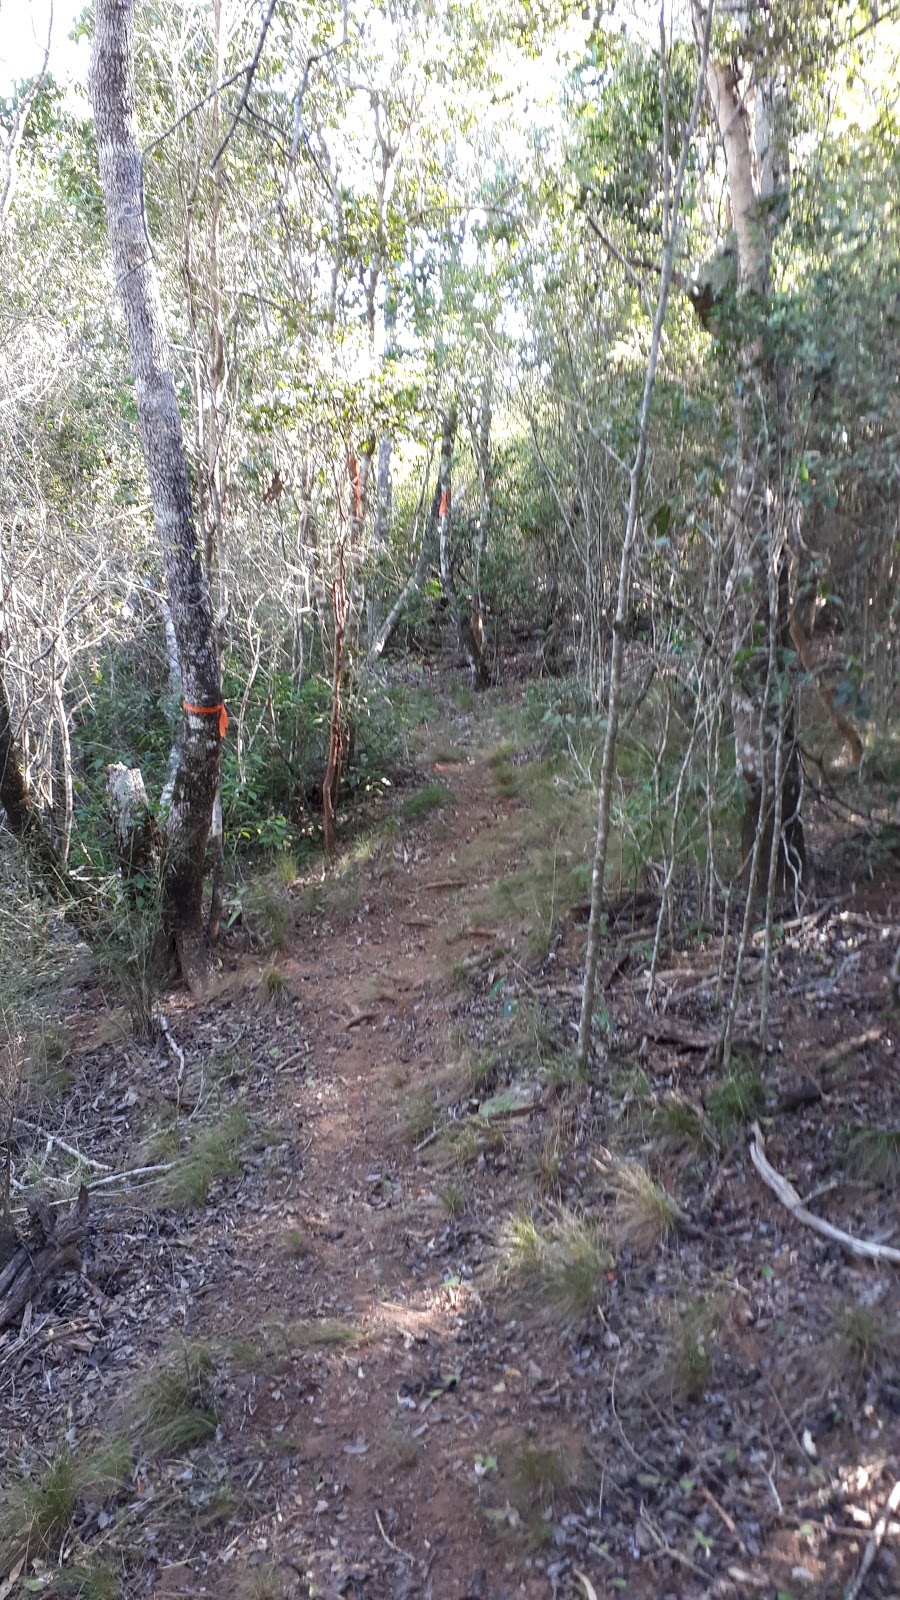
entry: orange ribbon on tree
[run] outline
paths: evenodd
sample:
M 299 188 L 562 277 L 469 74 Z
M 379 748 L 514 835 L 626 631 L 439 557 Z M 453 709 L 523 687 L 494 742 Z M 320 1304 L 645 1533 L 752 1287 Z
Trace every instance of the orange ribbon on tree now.
M 208 707 L 199 707 L 183 702 L 183 709 L 188 712 L 200 715 L 218 715 L 218 730 L 220 738 L 224 738 L 229 724 L 229 718 L 227 710 L 223 703 Z
M 448 509 L 448 490 L 444 487 L 441 492 L 439 515 L 442 518 L 447 515 Z

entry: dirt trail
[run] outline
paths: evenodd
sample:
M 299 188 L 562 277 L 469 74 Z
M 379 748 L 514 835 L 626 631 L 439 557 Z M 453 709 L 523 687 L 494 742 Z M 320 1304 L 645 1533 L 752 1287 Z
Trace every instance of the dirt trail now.
M 497 794 L 483 751 L 443 760 L 435 742 L 422 761 L 450 791 L 447 803 L 395 841 L 389 857 L 363 875 L 359 903 L 337 919 L 326 911 L 304 919 L 277 965 L 293 1002 L 299 1058 L 292 1066 L 280 1116 L 296 1154 L 287 1194 L 262 1217 L 246 1212 L 229 1240 L 232 1263 L 191 1330 L 198 1338 L 245 1337 L 255 1328 L 305 1319 L 337 1318 L 358 1331 L 353 1344 L 312 1354 L 291 1377 L 258 1375 L 253 1382 L 251 1431 L 262 1449 L 290 1440 L 278 1508 L 237 1541 L 236 1563 L 264 1557 L 320 1594 L 464 1597 L 548 1594 L 547 1558 L 533 1559 L 494 1537 L 479 1508 L 479 1476 L 501 1433 L 523 1428 L 538 1371 L 511 1330 L 499 1338 L 472 1280 L 488 1249 L 491 1218 L 472 1193 L 456 1218 L 440 1193 L 447 1159 L 435 1161 L 429 1105 L 461 1072 L 450 1042 L 452 1013 L 460 998 L 450 975 L 455 958 L 469 953 L 467 845 L 499 871 L 511 852 L 503 826 L 516 803 Z
M 583 931 L 572 892 L 560 926 L 555 875 L 582 853 L 553 780 L 539 804 L 524 751 L 490 755 L 503 709 L 493 690 L 473 716 L 443 710 L 419 759 L 424 785 L 394 801 L 324 881 L 320 870 L 280 889 L 277 949 L 249 948 L 252 908 L 226 945 L 221 991 L 205 1006 L 168 996 L 169 1036 L 144 1049 L 114 1026 L 95 987 L 70 991 L 80 1045 L 62 1095 L 42 1113 L 65 1143 L 111 1173 L 132 1170 L 161 1129 L 189 1159 L 231 1117 L 241 1148 L 213 1151 L 209 1194 L 175 1203 L 130 1183 L 92 1194 L 93 1237 L 82 1275 L 61 1277 L 0 1344 L 0 1426 L 9 1459 L 29 1470 L 71 1448 L 79 1460 L 116 1432 L 126 1440 L 124 1468 L 106 1490 L 79 1489 L 64 1537 L 17 1573 L 56 1598 L 216 1596 L 218 1600 L 592 1600 L 592 1596 L 842 1596 L 900 1466 L 900 1274 L 853 1260 L 793 1221 L 758 1180 L 746 1154 L 746 1119 L 764 1115 L 771 1159 L 836 1222 L 868 1237 L 896 1237 L 895 1134 L 872 1147 L 888 1165 L 854 1178 L 847 1129 L 896 1127 L 896 1023 L 888 1007 L 900 894 L 895 877 L 853 888 L 783 928 L 773 978 L 773 1049 L 723 1080 L 703 1042 L 714 1035 L 718 947 L 687 940 L 665 953 L 657 1011 L 646 1008 L 646 945 L 657 915 L 653 895 L 632 896 L 608 935 L 609 1059 L 588 1085 L 570 1070 Z M 192 1398 L 217 1414 L 188 1450 L 154 1447 L 141 1408 L 148 1384 L 191 1368 Z M 530 905 L 541 895 L 536 838 L 549 854 L 555 931 L 539 958 L 524 951 Z M 900 1594 L 895 1523 L 866 1582 L 866 1600 Z M 45 1132 L 25 1129 L 36 1165 L 50 1161 Z M 640 1181 L 624 1208 L 614 1160 Z M 489 896 L 490 878 L 515 885 L 516 903 Z M 666 1190 L 692 1225 L 670 1223 Z M 533 1273 L 514 1294 L 512 1260 Z M 519 1218 L 518 1257 L 505 1243 Z

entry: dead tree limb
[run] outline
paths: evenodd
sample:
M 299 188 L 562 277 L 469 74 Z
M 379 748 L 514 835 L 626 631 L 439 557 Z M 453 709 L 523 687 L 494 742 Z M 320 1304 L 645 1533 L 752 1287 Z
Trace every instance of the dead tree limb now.
M 801 1222 L 814 1231 L 840 1245 L 850 1253 L 863 1258 L 900 1264 L 900 1249 L 872 1241 L 859 1239 L 810 1212 L 804 1205 L 799 1195 L 787 1179 L 778 1173 L 766 1158 L 764 1139 L 758 1123 L 754 1122 L 752 1129 L 753 1141 L 750 1146 L 751 1160 L 757 1172 L 783 1205 Z
M 44 1283 L 69 1267 L 78 1268 L 81 1263 L 81 1251 L 86 1234 L 89 1197 L 87 1188 L 82 1184 L 75 1204 L 64 1214 L 54 1212 L 44 1199 L 39 1200 L 32 1206 L 32 1236 L 30 1241 L 19 1246 L 0 1274 L 0 1330 L 17 1322 L 29 1301 L 34 1299 Z

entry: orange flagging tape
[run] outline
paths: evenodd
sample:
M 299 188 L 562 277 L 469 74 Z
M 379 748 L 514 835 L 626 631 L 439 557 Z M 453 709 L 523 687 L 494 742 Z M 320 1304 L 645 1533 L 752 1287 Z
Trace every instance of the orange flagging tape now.
M 441 495 L 439 516 L 443 517 L 447 514 L 448 508 L 448 492 L 446 488 L 441 491 Z
M 223 703 L 210 707 L 199 707 L 183 702 L 183 709 L 194 714 L 218 716 L 218 729 L 220 738 L 224 738 L 229 724 L 229 718 L 227 710 Z

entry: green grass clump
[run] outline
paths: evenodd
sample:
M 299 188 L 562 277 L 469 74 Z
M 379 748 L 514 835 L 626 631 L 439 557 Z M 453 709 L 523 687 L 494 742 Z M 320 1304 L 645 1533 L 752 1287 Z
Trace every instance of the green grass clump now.
M 291 887 L 297 879 L 298 873 L 298 866 L 297 857 L 289 851 L 280 851 L 276 857 L 275 862 L 275 874 L 278 882 L 286 888 Z
M 21 1475 L 5 1486 L 0 1513 L 0 1568 L 6 1573 L 21 1560 L 48 1559 L 56 1554 L 73 1520 L 78 1502 L 80 1482 L 76 1458 L 69 1449 L 65 1449 L 32 1475 Z
M 561 1325 L 569 1325 L 584 1319 L 593 1311 L 614 1261 L 606 1245 L 605 1236 L 597 1226 L 566 1211 L 544 1226 L 529 1217 L 520 1217 L 512 1222 L 504 1242 L 505 1276 L 520 1297 L 540 1316 Z
M 521 1512 L 536 1505 L 545 1506 L 552 1505 L 555 1495 L 569 1482 L 571 1474 L 568 1465 L 558 1451 L 527 1444 L 517 1451 L 509 1464 L 508 1473 L 515 1495 L 515 1503 Z
M 178 1454 L 213 1437 L 219 1420 L 215 1381 L 215 1364 L 210 1347 L 198 1341 L 191 1341 L 169 1354 L 142 1385 L 135 1410 L 135 1427 L 145 1449 L 153 1456 L 164 1457 Z
M 175 1125 L 161 1131 L 154 1143 L 153 1158 L 163 1160 L 173 1149 L 177 1151 L 169 1171 L 162 1175 L 157 1190 L 161 1204 L 179 1207 L 198 1207 L 204 1204 L 214 1181 L 239 1175 L 242 1158 L 252 1141 L 252 1131 L 246 1114 L 241 1107 L 232 1107 L 216 1120 L 207 1124 L 188 1124 L 183 1135 Z
M 682 1099 L 670 1097 L 654 1112 L 651 1121 L 651 1129 L 655 1137 L 674 1151 L 689 1150 L 699 1155 L 705 1154 L 715 1148 L 715 1138 L 712 1128 L 704 1116 L 698 1109 Z
M 852 1135 L 848 1152 L 848 1166 L 852 1175 L 862 1182 L 881 1186 L 892 1191 L 900 1189 L 900 1129 L 860 1128 Z
M 461 1171 L 475 1164 L 484 1151 L 493 1149 L 498 1151 L 506 1148 L 507 1138 L 501 1127 L 490 1124 L 476 1115 L 459 1120 L 450 1121 L 443 1124 L 440 1131 L 440 1144 L 450 1162 Z
M 52 1600 L 116 1600 L 122 1591 L 119 1575 L 111 1563 L 101 1558 L 77 1564 L 62 1566 L 53 1574 L 50 1588 L 42 1588 L 41 1592 Z
M 123 1437 L 114 1434 L 101 1449 L 92 1454 L 80 1454 L 65 1446 L 50 1460 L 31 1472 L 21 1472 L 0 1482 L 0 1570 L 6 1573 L 20 1561 L 29 1563 L 38 1558 L 47 1561 L 55 1557 L 83 1502 L 107 1499 L 116 1494 L 130 1478 L 133 1466 L 131 1448 Z M 85 1587 L 83 1592 L 92 1594 L 96 1592 Z M 96 1600 L 106 1600 L 98 1592 Z
M 254 941 L 266 950 L 278 953 L 284 951 L 289 943 L 294 921 L 294 907 L 282 874 L 284 870 L 280 859 L 274 878 L 260 879 L 249 885 L 243 896 L 242 909 L 243 922 Z
M 749 1061 L 736 1061 L 732 1070 L 711 1088 L 706 1098 L 706 1110 L 714 1130 L 725 1142 L 733 1139 L 747 1123 L 751 1122 L 760 1112 L 764 1098 L 763 1089 L 756 1067 Z
M 403 819 L 407 824 L 414 825 L 424 821 L 432 812 L 445 806 L 454 799 L 452 792 L 445 784 L 438 782 L 431 782 L 404 799 L 401 805 L 401 812 Z

